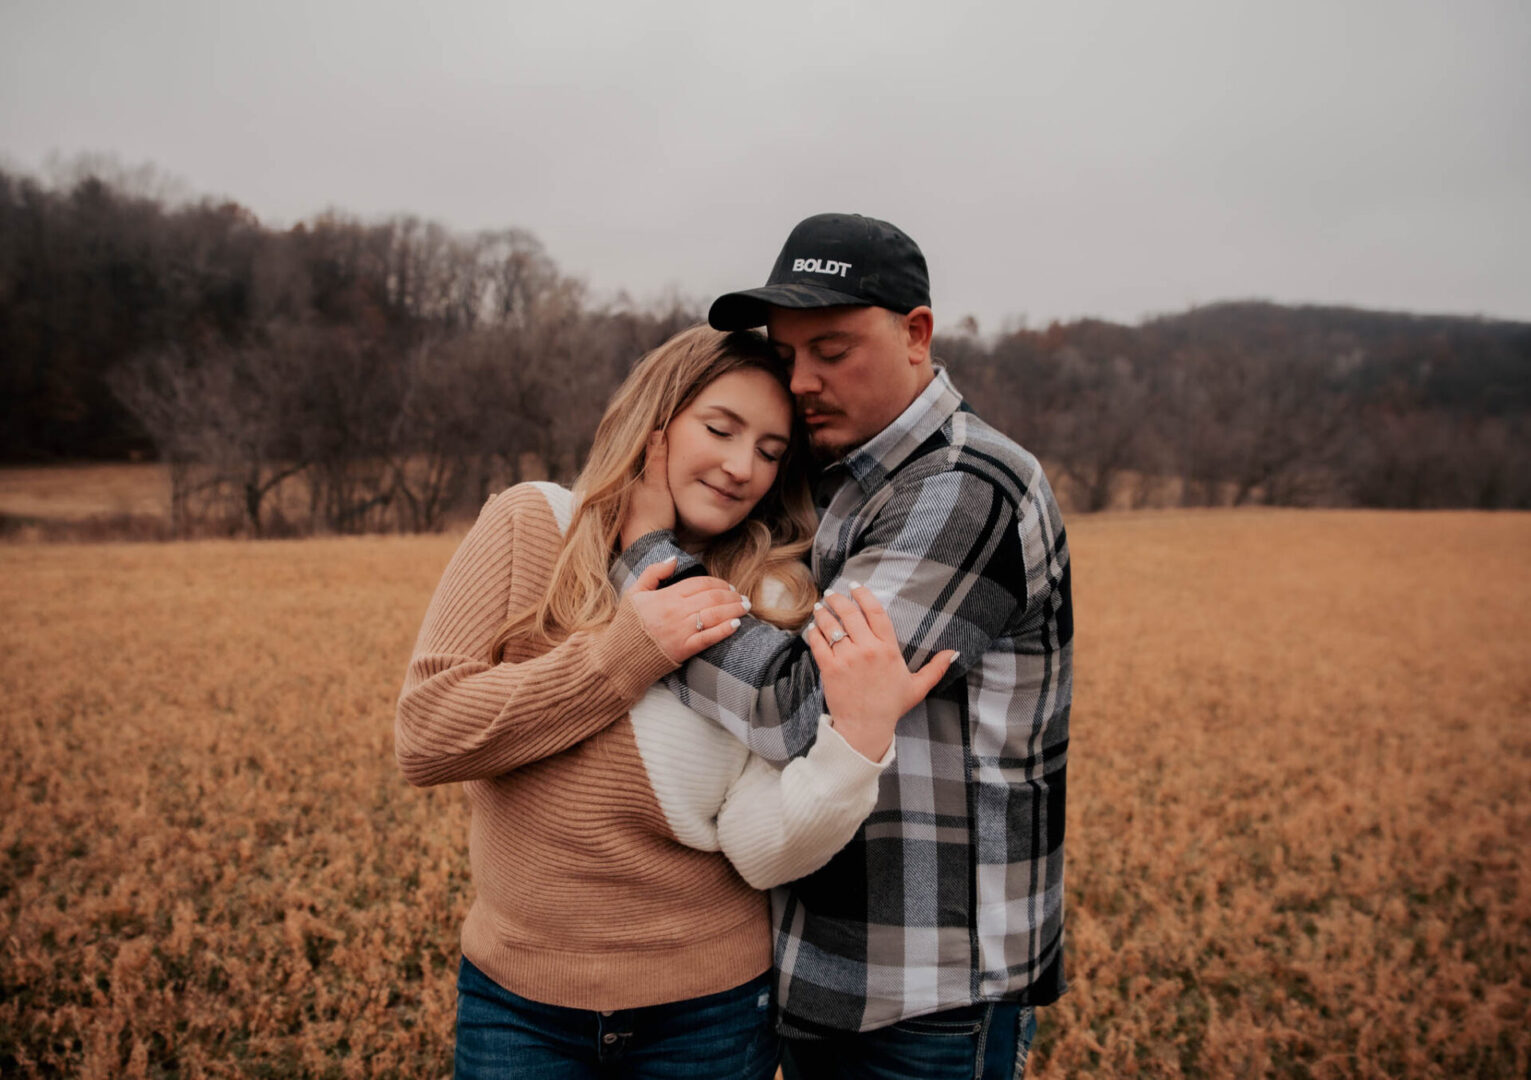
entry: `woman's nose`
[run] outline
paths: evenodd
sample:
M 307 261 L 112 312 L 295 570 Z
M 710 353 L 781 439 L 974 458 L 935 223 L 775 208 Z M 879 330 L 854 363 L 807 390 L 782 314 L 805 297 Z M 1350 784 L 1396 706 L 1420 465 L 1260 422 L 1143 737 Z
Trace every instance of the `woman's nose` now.
M 748 480 L 751 474 L 753 449 L 737 447 L 732 449 L 723 459 L 722 468 L 730 478 L 742 483 Z

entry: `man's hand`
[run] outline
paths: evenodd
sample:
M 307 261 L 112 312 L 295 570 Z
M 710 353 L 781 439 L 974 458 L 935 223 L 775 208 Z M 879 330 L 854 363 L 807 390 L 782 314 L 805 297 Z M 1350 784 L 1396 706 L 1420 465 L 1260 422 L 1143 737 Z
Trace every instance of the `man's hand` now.
M 955 651 L 942 651 L 917 672 L 909 672 L 892 623 L 872 591 L 856 583 L 850 584 L 853 600 L 834 593 L 826 593 L 823 605 L 816 605 L 814 621 L 806 636 L 821 675 L 826 704 L 834 728 L 862 755 L 876 762 L 887 752 L 898 719 L 927 696 L 959 656 Z
M 643 471 L 633 492 L 621 530 L 621 543 L 624 550 L 642 536 L 657 530 L 673 530 L 677 522 L 673 497 L 668 486 L 667 473 L 667 446 L 664 431 L 655 431 L 649 437 L 645 453 Z
M 732 634 L 739 625 L 739 618 L 750 610 L 750 602 L 726 582 L 713 577 L 693 577 L 663 589 L 659 584 L 674 572 L 677 561 L 672 557 L 644 570 L 627 594 L 647 631 L 666 655 L 677 665 Z

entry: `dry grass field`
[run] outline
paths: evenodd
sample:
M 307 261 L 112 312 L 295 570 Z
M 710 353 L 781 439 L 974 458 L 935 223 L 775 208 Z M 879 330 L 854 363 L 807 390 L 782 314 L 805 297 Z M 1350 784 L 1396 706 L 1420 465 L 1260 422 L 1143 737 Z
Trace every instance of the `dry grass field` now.
M 1068 831 L 1070 993 L 1043 1016 L 1033 1076 L 1526 1077 L 1531 1043 L 1531 724 L 1531 515 L 1205 511 L 1072 518 L 1078 630 Z M 456 789 L 409 790 L 391 762 L 391 707 L 419 618 L 455 539 L 430 537 L 243 543 L 0 545 L 0 1073 L 83 1076 L 432 1076 L 449 1070 L 457 925 L 467 902 L 465 808 Z
M 104 463 L 88 465 L 13 467 L 0 468 L 0 514 L 36 521 L 78 522 L 89 518 L 122 515 L 163 516 L 168 513 L 170 493 L 169 471 L 159 464 Z

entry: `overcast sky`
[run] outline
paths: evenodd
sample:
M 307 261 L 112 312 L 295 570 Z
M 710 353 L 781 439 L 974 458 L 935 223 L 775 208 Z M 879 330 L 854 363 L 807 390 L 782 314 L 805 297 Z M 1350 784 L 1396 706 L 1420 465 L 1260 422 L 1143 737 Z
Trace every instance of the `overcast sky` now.
M 732 2 L 288 2 L 0 0 L 0 162 L 41 174 L 50 154 L 110 153 L 127 165 L 150 162 L 197 192 L 237 199 L 269 225 L 288 225 L 332 206 L 369 218 L 406 211 L 464 230 L 515 225 L 535 232 L 563 269 L 587 279 L 599 297 L 625 290 L 642 300 L 672 289 L 697 299 L 762 283 L 791 225 L 814 211 L 854 211 L 893 220 L 920 242 L 930 262 L 938 321 L 975 313 L 984 329 L 1092 315 L 1125 321 L 1221 299 L 1255 298 L 1531 319 L 1531 4 L 1524 0 L 1272 0 L 960 3 Z

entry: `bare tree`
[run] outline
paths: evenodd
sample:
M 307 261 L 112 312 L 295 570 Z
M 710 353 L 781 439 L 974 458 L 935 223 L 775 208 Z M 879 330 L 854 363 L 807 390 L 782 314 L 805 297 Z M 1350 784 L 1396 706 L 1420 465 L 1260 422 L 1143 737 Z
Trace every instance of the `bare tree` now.
M 294 396 L 302 376 L 301 367 L 281 351 L 252 347 L 240 349 L 213 348 L 197 353 L 172 348 L 152 351 L 115 370 L 109 378 L 116 393 L 150 433 L 172 470 L 172 531 L 185 536 L 199 518 L 239 522 L 255 537 L 268 534 L 267 499 L 285 480 L 304 470 L 306 462 L 291 455 Z

